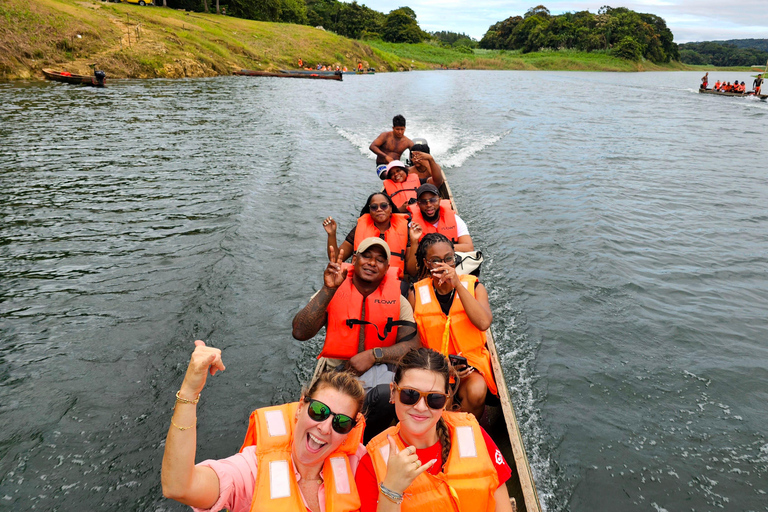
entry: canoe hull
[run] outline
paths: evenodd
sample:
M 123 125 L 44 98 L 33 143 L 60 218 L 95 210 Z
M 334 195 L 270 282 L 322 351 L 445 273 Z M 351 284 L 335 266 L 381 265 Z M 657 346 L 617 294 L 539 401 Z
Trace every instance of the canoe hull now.
M 314 73 L 306 73 L 308 74 L 296 73 L 268 72 L 244 69 L 233 73 L 236 75 L 245 76 L 276 77 L 281 78 L 293 78 L 316 79 L 333 80 L 342 81 L 342 75 L 340 74 L 321 75 Z
M 42 69 L 46 79 L 54 81 L 76 85 L 82 85 L 96 87 L 104 87 L 106 80 L 99 82 L 95 76 L 82 75 L 72 74 L 64 72 L 60 72 L 48 69 Z
M 725 92 L 716 91 L 713 89 L 699 89 L 698 92 L 702 94 L 709 94 L 719 96 L 725 96 L 745 98 L 748 97 L 754 97 L 754 94 L 739 93 Z M 762 100 L 768 99 L 768 95 L 764 94 L 761 94 L 756 96 Z

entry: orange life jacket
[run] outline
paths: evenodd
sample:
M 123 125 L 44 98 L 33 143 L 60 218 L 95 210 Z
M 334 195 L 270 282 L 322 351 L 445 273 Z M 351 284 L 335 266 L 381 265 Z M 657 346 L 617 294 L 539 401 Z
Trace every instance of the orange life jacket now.
M 396 183 L 390 179 L 384 180 L 384 186 L 387 193 L 390 197 L 397 208 L 400 209 L 404 204 L 407 205 L 412 204 L 416 199 L 416 192 L 420 185 L 420 181 L 418 175 L 415 173 L 409 173 L 405 181 L 401 183 Z
M 429 233 L 439 233 L 444 235 L 456 244 L 458 241 L 458 233 L 455 213 L 452 208 L 449 200 L 441 200 L 439 213 L 438 224 L 436 229 L 432 223 L 425 220 L 418 205 L 412 205 L 407 209 L 411 214 L 411 221 L 419 224 L 422 229 L 422 235 L 420 239 L 425 235 Z
M 257 476 L 250 512 L 261 510 L 273 510 L 306 512 L 296 479 L 291 453 L 298 402 L 287 404 L 257 409 L 251 413 L 248 430 L 241 451 L 248 446 L 256 446 L 257 466 Z M 325 488 L 326 511 L 344 512 L 358 511 L 360 507 L 360 500 L 349 461 L 349 456 L 355 454 L 361 441 L 365 424 L 362 415 L 358 415 L 358 423 L 338 449 L 324 460 L 323 473 Z
M 361 325 L 364 325 L 364 350 L 378 347 L 389 347 L 396 343 L 400 309 L 400 284 L 397 267 L 391 267 L 377 289 L 365 298 L 365 320 L 362 319 L 363 297 L 353 283 L 354 270 L 351 265 L 344 265 L 348 270 L 347 278 L 336 291 L 327 308 L 327 323 L 326 336 L 323 348 L 317 359 L 323 357 L 347 360 L 358 353 L 359 340 Z
M 451 449 L 442 471 L 436 475 L 425 472 L 418 476 L 405 491 L 401 508 L 401 512 L 418 511 L 462 512 L 467 511 L 495 511 L 494 494 L 499 485 L 498 473 L 489 454 L 479 425 L 472 414 L 445 411 L 442 416 L 448 427 L 451 439 Z M 377 480 L 380 484 L 386 475 L 389 452 L 388 435 L 395 439 L 398 449 L 402 450 L 406 447 L 399 435 L 400 424 L 386 430 L 372 439 L 366 448 L 372 460 Z
M 486 335 L 471 323 L 457 292 L 454 297 L 449 316 L 444 315 L 436 296 L 432 278 L 428 277 L 414 284 L 415 300 L 414 317 L 422 344 L 445 355 L 452 354 L 459 354 L 467 358 L 468 364 L 476 368 L 483 376 L 489 389 L 495 396 L 498 392 L 490 361 L 490 354 L 486 347 Z M 478 279 L 471 275 L 460 275 L 459 278 L 463 286 L 474 296 Z
M 396 267 L 402 272 L 404 269 L 405 258 L 408 239 L 409 235 L 408 230 L 408 215 L 393 213 L 390 219 L 390 228 L 382 233 L 376 226 L 370 214 L 365 214 L 358 218 L 354 241 L 354 249 L 356 250 L 361 242 L 367 238 L 372 237 L 379 237 L 383 234 L 383 238 L 389 246 L 392 258 L 389 266 Z

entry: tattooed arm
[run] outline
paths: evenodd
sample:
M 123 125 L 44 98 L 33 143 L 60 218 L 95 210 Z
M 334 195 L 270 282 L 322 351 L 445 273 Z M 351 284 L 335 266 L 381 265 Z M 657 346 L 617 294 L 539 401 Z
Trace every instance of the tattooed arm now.
M 323 274 L 324 284 L 320 291 L 311 298 L 309 302 L 294 318 L 292 335 L 296 340 L 304 341 L 314 337 L 327 321 L 327 308 L 337 289 L 344 281 L 347 275 L 347 270 L 341 270 L 342 256 L 336 258 L 335 249 L 329 250 L 330 261 Z

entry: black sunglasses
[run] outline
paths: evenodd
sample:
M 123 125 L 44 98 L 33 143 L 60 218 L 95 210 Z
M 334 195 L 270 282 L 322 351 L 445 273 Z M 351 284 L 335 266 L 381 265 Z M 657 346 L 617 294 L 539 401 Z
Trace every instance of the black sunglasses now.
M 405 405 L 416 405 L 422 397 L 425 397 L 427 406 L 432 409 L 442 409 L 445 405 L 448 398 L 447 394 L 436 392 L 422 392 L 412 388 L 396 386 L 395 387 L 399 392 L 399 400 Z
M 324 422 L 329 416 L 333 416 L 332 425 L 333 430 L 340 434 L 348 434 L 355 426 L 357 421 L 349 416 L 332 412 L 330 408 L 325 404 L 317 400 L 305 396 L 304 400 L 308 405 L 307 410 L 309 418 L 316 422 Z

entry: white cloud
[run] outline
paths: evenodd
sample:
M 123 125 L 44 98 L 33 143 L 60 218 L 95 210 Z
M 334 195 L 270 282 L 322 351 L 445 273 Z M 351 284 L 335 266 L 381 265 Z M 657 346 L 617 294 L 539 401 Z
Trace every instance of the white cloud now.
M 745 38 L 768 38 L 768 0 L 634 0 L 626 2 L 612 2 L 608 0 L 587 1 L 583 0 L 565 1 L 477 0 L 469 2 L 465 0 L 373 0 L 362 2 L 370 7 L 386 13 L 399 7 L 407 5 L 415 11 L 421 27 L 430 31 L 447 30 L 466 33 L 478 39 L 486 32 L 490 25 L 514 15 L 522 15 L 530 8 L 542 3 L 554 14 L 587 10 L 594 13 L 602 6 L 607 4 L 613 7 L 626 7 L 636 11 L 654 14 L 664 18 L 675 36 L 675 42 Z

